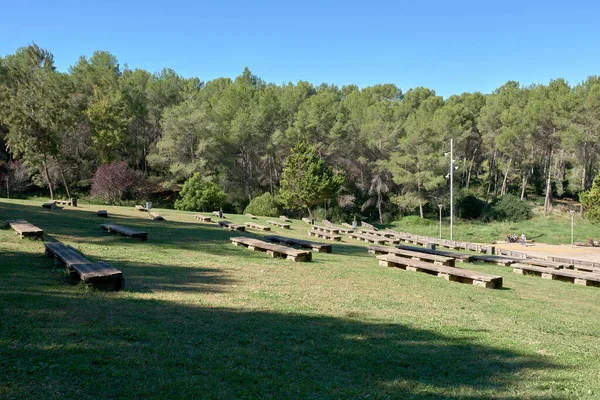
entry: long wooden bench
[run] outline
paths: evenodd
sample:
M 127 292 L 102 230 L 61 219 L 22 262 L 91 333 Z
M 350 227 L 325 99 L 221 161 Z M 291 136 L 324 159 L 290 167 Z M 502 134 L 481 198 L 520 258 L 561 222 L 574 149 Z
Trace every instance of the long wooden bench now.
M 475 271 L 466 270 L 452 267 L 429 263 L 408 258 L 400 257 L 388 254 L 376 256 L 380 265 L 391 267 L 397 267 L 408 271 L 423 272 L 445 278 L 447 280 L 462 283 L 466 283 L 481 287 L 497 289 L 502 288 L 503 279 L 499 276 L 486 274 Z
M 488 255 L 475 255 L 471 257 L 471 262 L 479 261 L 489 263 L 493 263 L 499 265 L 505 266 L 509 266 L 520 261 L 512 258 L 500 256 Z
M 299 250 L 284 246 L 274 244 L 255 239 L 243 237 L 233 237 L 229 240 L 236 246 L 244 246 L 255 251 L 263 251 L 275 258 L 286 258 L 286 259 L 298 262 L 308 262 L 312 260 L 312 253 L 309 251 Z
M 141 211 L 144 212 L 148 210 L 142 205 L 135 205 L 135 209 L 138 211 Z
M 322 219 L 322 224 L 325 226 L 330 227 L 334 227 L 334 224 L 328 220 L 324 219 L 323 221 Z
M 472 255 L 460 253 L 453 252 L 445 250 L 432 249 L 424 247 L 413 246 L 407 245 L 400 245 L 394 246 L 399 249 L 407 250 L 429 254 L 442 256 L 454 258 L 457 262 L 471 262 Z
M 365 222 L 361 222 L 361 227 L 362 227 L 366 228 L 364 229 L 375 230 L 373 231 L 378 230 L 377 228 L 370 224 Z
M 69 200 L 55 200 L 55 204 L 59 205 L 68 206 L 72 206 L 72 202 Z
M 347 235 L 350 236 L 348 237 L 358 240 L 368 242 L 381 245 L 384 245 L 390 241 L 391 240 L 384 237 L 379 236 L 362 234 L 356 233 L 351 233 Z
M 286 216 L 282 215 L 280 215 L 279 218 L 285 222 L 290 223 L 293 221 Z
M 290 229 L 290 224 L 283 223 L 276 221 L 270 220 L 265 221 L 269 224 L 280 227 L 280 228 L 285 229 Z
M 116 290 L 123 289 L 125 284 L 122 272 L 103 261 L 97 262 L 91 262 L 73 248 L 71 246 L 67 246 L 60 242 L 44 242 L 46 256 L 53 258 L 56 265 L 59 262 L 65 265 L 71 276 L 76 276 L 85 283 L 104 288 L 112 288 Z
M 32 224 L 24 220 L 8 220 L 7 222 L 12 229 L 22 238 L 42 239 L 43 241 L 44 235 L 44 230 L 35 226 Z
M 396 235 L 392 233 L 384 231 L 376 231 L 368 229 L 362 229 L 358 231 L 361 234 L 382 237 L 388 239 L 391 243 L 395 244 L 399 244 L 400 243 L 400 239 L 396 237 Z
M 352 230 L 354 230 L 353 226 L 350 224 L 344 222 L 344 223 L 341 224 L 343 227 L 348 228 Z
M 247 213 L 245 214 L 248 218 L 252 219 L 256 219 L 258 218 L 254 215 L 250 213 Z
M 341 241 L 342 237 L 340 235 L 332 234 L 329 233 L 316 230 L 308 230 L 308 235 L 328 240 L 339 241 Z
M 339 234 L 339 229 L 335 228 L 328 227 L 317 225 L 313 225 L 311 228 L 311 230 L 319 231 L 324 232 L 331 234 Z
M 271 229 L 270 227 L 261 225 L 254 223 L 250 222 L 246 222 L 245 225 L 248 228 L 264 231 L 270 231 Z
M 211 217 L 205 216 L 201 214 L 196 214 L 198 215 L 194 215 L 194 218 L 199 220 L 203 222 L 208 222 L 208 223 L 212 222 Z
M 50 200 L 42 204 L 42 206 L 43 208 L 54 209 L 57 207 L 56 202 L 55 200 Z
M 292 238 L 285 237 L 273 235 L 269 236 L 265 236 L 266 240 L 276 243 L 284 243 L 288 245 L 297 246 L 304 248 L 310 249 L 314 251 L 319 252 L 332 253 L 332 244 L 321 243 Z
M 148 215 L 150 219 L 160 221 L 164 220 L 164 218 L 159 214 L 155 212 L 149 212 Z
M 229 221 L 223 220 L 222 220 L 218 222 L 218 223 L 220 227 L 227 229 L 231 231 L 239 231 L 244 232 L 245 230 L 245 226 L 243 225 L 235 224 Z
M 561 262 L 566 262 L 573 265 L 575 269 L 590 271 L 600 271 L 600 263 L 593 262 L 584 260 L 572 259 L 557 257 L 550 256 L 546 258 L 550 261 Z
M 556 269 L 573 269 L 573 265 L 566 262 L 557 262 L 545 260 L 535 259 L 517 259 L 518 263 L 529 265 L 549 268 Z
M 98 210 L 97 212 L 97 216 L 99 217 L 108 218 L 108 214 L 107 210 Z
M 600 274 L 562 269 L 556 269 L 518 263 L 512 265 L 513 272 L 520 274 L 526 274 L 540 276 L 545 279 L 558 280 L 565 281 L 585 286 L 595 286 L 600 287 Z
M 302 221 L 310 225 L 312 225 L 313 220 L 305 217 L 304 218 L 303 216 Z
M 146 241 L 147 239 L 147 233 L 143 231 L 138 230 L 123 226 L 119 225 L 111 224 L 102 224 L 100 227 L 110 233 L 117 233 L 129 237 Z
M 447 257 L 419 252 L 399 249 L 394 247 L 374 246 L 368 246 L 368 253 L 380 255 L 383 254 L 390 254 L 395 255 L 401 257 L 411 258 L 417 260 L 453 267 L 455 266 L 455 259 L 451 257 Z

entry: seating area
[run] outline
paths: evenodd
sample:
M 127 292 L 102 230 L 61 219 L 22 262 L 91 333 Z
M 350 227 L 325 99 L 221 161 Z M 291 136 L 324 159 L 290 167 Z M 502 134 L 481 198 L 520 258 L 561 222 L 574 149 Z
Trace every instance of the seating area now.
M 231 231 L 236 231 L 245 232 L 245 226 L 243 225 L 236 224 L 229 221 L 223 220 L 222 220 L 218 222 L 218 225 L 223 228 L 227 229 Z
M 91 262 L 73 248 L 71 246 L 67 246 L 60 242 L 44 242 L 46 256 L 53 258 L 56 265 L 59 262 L 66 266 L 70 275 L 76 277 L 85 283 L 92 285 L 98 288 L 108 288 L 116 290 L 122 290 L 125 284 L 122 272 L 115 268 L 104 262 Z
M 21 237 L 19 238 L 42 239 L 43 241 L 44 235 L 44 230 L 43 230 L 24 220 L 8 220 L 7 222 L 12 229 Z
M 475 255 L 471 257 L 471 262 L 478 261 L 487 263 L 491 263 L 503 266 L 509 266 L 520 261 L 515 259 L 501 256 L 487 255 Z
M 380 265 L 391 267 L 397 267 L 409 271 L 422 272 L 437 276 L 453 282 L 465 283 L 486 288 L 501 289 L 504 279 L 500 276 L 493 275 L 441 265 L 415 260 L 409 258 L 399 257 L 395 255 L 388 254 L 376 256 Z
M 58 206 L 57 205 L 55 200 L 50 200 L 42 204 L 43 209 L 44 208 L 50 209 L 54 209 Z
M 413 251 L 423 253 L 455 258 L 454 259 L 459 262 L 472 262 L 472 255 L 462 253 L 458 253 L 445 250 L 432 249 L 424 247 L 405 245 L 401 244 L 394 247 L 400 249 Z
M 303 216 L 302 221 L 310 225 L 312 225 L 312 220 L 308 218 L 304 217 Z
M 199 220 L 203 222 L 208 222 L 208 223 L 212 222 L 211 217 L 208 217 L 201 214 L 196 214 L 198 215 L 194 215 L 194 218 Z
M 288 245 L 300 247 L 310 249 L 317 252 L 332 253 L 332 244 L 321 243 L 292 238 L 285 237 L 281 236 L 269 235 L 271 236 L 265 236 L 266 240 L 276 243 L 283 243 Z
M 285 222 L 288 223 L 292 223 L 292 220 L 288 218 L 288 217 L 284 215 L 280 215 L 279 218 Z
M 334 241 L 341 241 L 341 236 L 339 235 L 316 230 L 308 230 L 308 235 L 311 236 Z
M 271 225 L 277 226 L 283 229 L 291 229 L 290 224 L 278 222 L 279 221 L 267 220 L 266 222 Z
M 248 228 L 264 231 L 270 231 L 271 229 L 270 227 L 261 225 L 254 223 L 250 222 L 246 222 L 245 225 Z
M 351 233 L 347 235 L 351 238 L 358 240 L 376 244 L 380 245 L 384 245 L 389 242 L 394 242 L 394 240 L 379 236 L 362 234 L 358 233 Z
M 541 277 L 545 279 L 565 281 L 585 286 L 593 286 L 600 287 L 600 274 L 586 272 L 552 268 L 530 265 L 519 263 L 512 264 L 513 273 L 532 275 Z
M 312 253 L 309 251 L 299 250 L 284 246 L 274 244 L 255 239 L 244 237 L 232 237 L 230 239 L 233 244 L 237 246 L 244 246 L 251 250 L 265 252 L 275 258 L 285 258 L 292 261 L 299 262 L 310 262 L 312 259 Z
M 314 224 L 311 228 L 311 230 L 329 233 L 330 234 L 339 234 L 339 229 L 330 227 L 315 225 Z
M 55 204 L 57 205 L 68 206 L 73 206 L 73 203 L 71 201 L 67 200 L 55 200 Z
M 404 257 L 426 262 L 429 262 L 442 265 L 453 267 L 455 266 L 455 258 L 413 251 L 408 250 L 404 250 L 393 247 L 373 246 L 368 246 L 368 253 L 379 255 L 384 254 L 389 254 L 394 255 L 400 257 Z
M 145 241 L 147 240 L 147 234 L 146 232 L 134 229 L 119 225 L 111 224 L 101 224 L 100 227 L 110 233 L 114 233 L 122 235 L 128 237 Z

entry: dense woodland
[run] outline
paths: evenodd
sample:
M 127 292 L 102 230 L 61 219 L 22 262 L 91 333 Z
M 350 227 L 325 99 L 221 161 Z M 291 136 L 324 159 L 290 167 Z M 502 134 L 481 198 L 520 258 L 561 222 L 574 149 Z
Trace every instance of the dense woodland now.
M 1 192 L 16 191 L 25 186 L 18 174 L 55 196 L 89 192 L 93 175 L 101 165 L 122 160 L 149 180 L 155 196 L 176 196 L 185 181 L 197 172 L 226 192 L 229 207 L 241 211 L 250 200 L 268 191 L 277 196 L 285 160 L 299 140 L 310 143 L 326 164 L 346 179 L 338 194 L 321 205 L 340 215 L 359 215 L 381 220 L 403 214 L 437 212 L 437 203 L 448 204 L 449 143 L 454 138 L 455 191 L 468 191 L 488 202 L 509 192 L 522 199 L 543 196 L 548 209 L 554 197 L 573 197 L 590 188 L 597 172 L 600 129 L 600 77 L 594 76 L 573 86 L 561 79 L 529 86 L 510 81 L 489 94 L 465 93 L 444 99 L 423 86 L 403 91 L 391 83 L 362 88 L 355 86 L 313 85 L 307 82 L 281 84 L 267 83 L 246 69 L 235 79 L 221 78 L 206 82 L 198 78 L 185 79 L 169 68 L 157 73 L 120 66 L 116 58 L 103 50 L 79 59 L 66 74 L 55 70 L 52 53 L 33 44 L 0 59 L 0 161 L 3 165 Z

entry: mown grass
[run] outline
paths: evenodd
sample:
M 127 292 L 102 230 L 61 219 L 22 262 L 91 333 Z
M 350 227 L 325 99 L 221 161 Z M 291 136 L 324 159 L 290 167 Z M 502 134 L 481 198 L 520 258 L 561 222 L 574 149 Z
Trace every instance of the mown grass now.
M 50 237 L 72 245 L 94 260 L 105 260 L 124 272 L 127 290 L 119 292 L 100 292 L 69 281 L 63 269 L 44 256 L 42 242 L 21 240 L 9 229 L 0 231 L 0 398 L 120 399 L 261 398 L 296 399 L 300 398 L 525 399 L 594 399 L 600 395 L 599 289 L 517 275 L 500 266 L 468 265 L 472 269 L 504 276 L 504 290 L 491 290 L 449 282 L 431 276 L 381 267 L 360 242 L 334 243 L 334 254 L 313 253 L 313 263 L 294 263 L 230 245 L 228 237 L 241 235 L 194 221 L 191 213 L 157 209 L 168 221 L 160 222 L 144 219 L 144 214 L 129 208 L 108 207 L 111 222 L 146 229 L 150 237 L 146 243 L 104 233 L 98 225 L 106 221 L 95 216 L 97 205 L 50 211 L 31 201 L 0 201 L 0 219 L 23 218 L 45 229 Z M 274 229 L 276 233 L 306 238 L 307 225 L 295 220 L 291 232 Z M 230 221 L 245 222 L 245 216 L 227 216 Z

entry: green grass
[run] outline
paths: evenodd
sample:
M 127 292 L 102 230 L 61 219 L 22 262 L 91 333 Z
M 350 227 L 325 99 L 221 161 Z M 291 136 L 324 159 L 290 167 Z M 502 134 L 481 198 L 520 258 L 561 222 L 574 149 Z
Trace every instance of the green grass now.
M 0 201 L 0 219 L 23 218 L 42 228 L 53 238 L 75 246 L 92 260 L 105 260 L 124 272 L 127 290 L 119 292 L 100 292 L 70 281 L 63 270 L 43 255 L 43 243 L 19 238 L 9 228 L 0 231 L 0 398 L 7 399 L 119 399 L 266 398 L 289 399 L 371 398 L 452 399 L 592 399 L 600 397 L 600 320 L 600 289 L 512 274 L 508 268 L 486 265 L 468 265 L 472 269 L 504 276 L 505 290 L 491 290 L 450 282 L 427 275 L 381 267 L 360 242 L 334 243 L 334 254 L 314 253 L 312 263 L 295 263 L 230 245 L 228 238 L 238 234 L 194 221 L 191 213 L 157 209 L 168 221 L 151 221 L 131 208 L 107 207 L 112 222 L 144 229 L 150 234 L 147 243 L 104 233 L 98 225 L 106 221 L 95 216 L 97 205 L 51 211 L 40 208 L 40 201 Z M 306 238 L 307 225 L 295 220 L 291 232 L 274 228 L 275 233 Z M 463 232 L 484 230 L 489 228 L 470 224 Z M 234 222 L 249 221 L 244 216 L 226 216 Z

